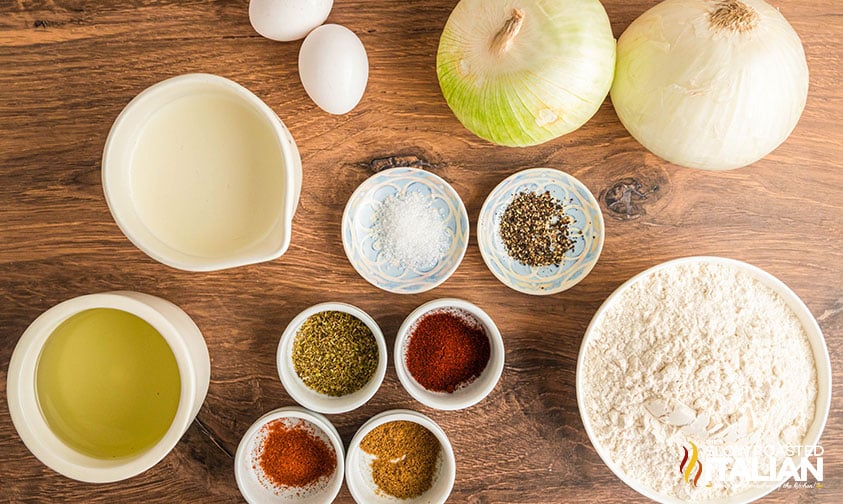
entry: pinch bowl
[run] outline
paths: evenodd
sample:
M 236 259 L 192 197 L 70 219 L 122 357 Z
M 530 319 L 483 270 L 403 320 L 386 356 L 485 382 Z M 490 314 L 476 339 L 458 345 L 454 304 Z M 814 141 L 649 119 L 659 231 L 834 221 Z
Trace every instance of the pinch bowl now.
M 451 443 L 443 429 L 431 419 L 420 413 L 409 410 L 397 409 L 383 412 L 373 417 L 361 426 L 350 442 L 346 457 L 346 483 L 353 498 L 358 504 L 394 504 L 398 502 L 405 504 L 442 504 L 446 502 L 453 488 L 456 472 L 456 461 Z M 394 421 L 407 421 L 419 424 L 435 435 L 441 446 L 437 471 L 430 489 L 418 497 L 400 500 L 380 492 L 372 478 L 370 462 L 372 457 L 364 452 L 360 446 L 361 441 L 376 427 Z
M 295 406 L 280 408 L 267 413 L 254 422 L 242 437 L 235 455 L 235 476 L 238 487 L 244 498 L 251 504 L 276 504 L 280 503 L 301 504 L 330 504 L 340 491 L 344 474 L 344 453 L 342 440 L 333 424 L 324 416 Z M 303 422 L 314 431 L 315 435 L 332 446 L 336 456 L 336 467 L 334 473 L 325 484 L 311 491 L 303 493 L 294 489 L 279 491 L 262 483 L 259 465 L 260 447 L 263 439 L 261 435 L 263 427 L 271 422 L 285 419 Z
M 395 343 L 394 363 L 399 380 L 406 391 L 414 398 L 426 406 L 441 410 L 455 410 L 467 408 L 483 400 L 494 389 L 502 374 L 505 358 L 503 339 L 495 323 L 487 313 L 476 305 L 460 299 L 446 298 L 431 301 L 418 307 L 407 317 L 399 328 Z M 405 358 L 411 335 L 417 321 L 430 312 L 449 308 L 461 310 L 473 317 L 481 324 L 489 340 L 491 350 L 489 360 L 483 372 L 470 383 L 451 393 L 431 391 L 425 388 L 415 380 L 407 367 Z
M 382 331 L 374 319 L 361 309 L 349 304 L 337 302 L 327 302 L 312 306 L 298 314 L 288 325 L 284 331 L 279 342 L 276 359 L 278 371 L 283 387 L 295 401 L 306 408 L 320 413 L 333 414 L 348 412 L 361 406 L 374 396 L 385 377 L 387 365 L 387 347 Z M 370 329 L 375 338 L 378 348 L 378 362 L 375 372 L 369 382 L 360 389 L 344 396 L 334 397 L 320 393 L 308 387 L 296 373 L 292 359 L 293 343 L 301 325 L 311 316 L 325 311 L 334 311 L 345 312 L 359 319 Z
M 533 168 L 518 172 L 504 179 L 487 197 L 481 209 L 477 229 L 478 244 L 485 263 L 494 276 L 505 285 L 519 292 L 534 295 L 551 295 L 571 288 L 585 278 L 595 266 L 602 250 L 604 239 L 604 222 L 599 204 L 587 187 L 571 175 L 558 170 L 547 168 Z M 567 252 L 562 263 L 558 265 L 538 267 L 529 266 L 511 258 L 500 236 L 499 229 L 501 218 L 509 204 L 517 194 L 525 191 L 541 193 L 548 191 L 554 198 L 563 203 L 566 214 L 574 219 L 569 228 L 575 231 L 573 249 Z
M 469 222 L 465 206 L 453 187 L 440 177 L 428 171 L 414 168 L 392 168 L 373 175 L 361 184 L 354 192 L 347 203 L 342 219 L 342 239 L 345 252 L 354 269 L 367 281 L 378 288 L 392 293 L 403 294 L 421 293 L 434 288 L 448 279 L 458 267 L 466 251 L 469 238 Z M 446 224 L 447 229 L 448 247 L 431 268 L 421 269 L 395 264 L 386 258 L 376 237 L 374 218 L 377 210 L 389 196 L 403 194 L 416 192 L 433 197 L 432 206 L 439 212 Z

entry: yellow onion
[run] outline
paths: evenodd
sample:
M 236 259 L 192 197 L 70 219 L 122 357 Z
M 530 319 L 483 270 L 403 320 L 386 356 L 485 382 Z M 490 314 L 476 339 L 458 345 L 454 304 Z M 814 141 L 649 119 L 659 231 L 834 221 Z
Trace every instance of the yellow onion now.
M 804 50 L 797 34 L 778 10 L 761 0 L 666 0 L 645 12 L 630 25 L 619 39 L 616 74 L 611 93 L 612 102 L 621 121 L 634 138 L 656 155 L 681 166 L 713 170 L 724 170 L 742 167 L 761 159 L 781 144 L 793 131 L 805 106 L 808 89 L 808 70 Z
M 437 72 L 443 95 L 455 115 L 465 127 L 480 137 L 500 145 L 523 146 L 539 144 L 576 130 L 591 118 L 605 99 L 611 86 L 615 60 L 615 42 L 605 10 L 599 0 L 461 0 L 450 15 L 441 37 L 437 57 Z

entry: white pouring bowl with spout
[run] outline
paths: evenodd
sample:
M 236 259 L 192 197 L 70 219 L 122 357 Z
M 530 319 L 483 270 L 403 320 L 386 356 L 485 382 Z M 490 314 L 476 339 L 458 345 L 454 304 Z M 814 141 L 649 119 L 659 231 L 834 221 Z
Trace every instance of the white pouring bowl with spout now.
M 114 122 L 105 145 L 102 163 L 102 183 L 108 206 L 118 226 L 134 245 L 157 261 L 175 268 L 190 271 L 211 271 L 277 259 L 290 245 L 292 220 L 299 200 L 302 180 L 301 158 L 289 130 L 270 107 L 246 88 L 226 78 L 208 74 L 186 74 L 162 81 L 144 90 L 126 106 Z

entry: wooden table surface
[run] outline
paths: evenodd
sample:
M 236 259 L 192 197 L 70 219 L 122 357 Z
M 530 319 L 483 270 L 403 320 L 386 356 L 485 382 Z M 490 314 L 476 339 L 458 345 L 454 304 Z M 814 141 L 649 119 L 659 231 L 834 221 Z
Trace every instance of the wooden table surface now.
M 455 1 L 336 0 L 329 21 L 347 26 L 361 37 L 370 58 L 370 79 L 365 96 L 355 111 L 340 117 L 323 113 L 308 99 L 297 77 L 298 42 L 279 43 L 260 38 L 249 25 L 246 1 L 152 0 L 1 0 L 0 5 L 0 417 L 0 499 L 91 502 L 239 502 L 231 457 L 244 430 L 262 413 L 294 403 L 281 386 L 275 367 L 275 351 L 282 329 L 301 309 L 329 299 L 354 303 L 378 320 L 390 345 L 403 318 L 424 301 L 453 295 L 481 305 L 497 322 L 506 342 L 506 366 L 498 387 L 484 402 L 461 412 L 432 411 L 411 399 L 400 386 L 391 362 L 382 388 L 368 404 L 350 413 L 331 416 L 346 444 L 365 419 L 390 408 L 411 408 L 429 415 L 448 432 L 457 456 L 457 476 L 451 503 L 645 501 L 616 478 L 599 459 L 584 432 L 575 399 L 575 364 L 583 332 L 599 304 L 625 280 L 649 266 L 680 256 L 711 254 L 746 260 L 781 278 L 807 303 L 824 331 L 838 383 L 843 377 L 843 180 L 840 118 L 843 113 L 841 58 L 843 6 L 834 0 L 774 0 L 802 38 L 811 72 L 809 101 L 796 131 L 777 151 L 751 167 L 722 174 L 679 168 L 650 155 L 625 132 L 608 101 L 581 130 L 540 146 L 520 150 L 494 146 L 463 130 L 440 95 L 434 67 L 438 37 Z M 111 219 L 100 185 L 100 159 L 107 132 L 122 107 L 137 93 L 159 80 L 188 72 L 209 72 L 236 80 L 265 100 L 289 126 L 302 154 L 305 180 L 288 253 L 272 262 L 206 274 L 181 272 L 157 263 L 132 246 Z M 208 396 L 198 416 L 176 448 L 156 467 L 124 482 L 102 485 L 78 483 L 48 470 L 29 453 L 14 431 L 5 400 L 6 372 L 13 347 L 28 324 L 50 306 L 77 295 L 120 289 L 149 292 L 179 304 L 202 329 L 211 355 L 212 375 Z M 486 194 L 502 179 L 520 169 L 544 165 L 571 172 L 600 197 L 606 222 L 606 244 L 595 270 L 574 289 L 544 298 L 518 294 L 499 283 L 484 265 L 473 233 L 463 264 L 444 285 L 420 295 L 396 296 L 376 289 L 355 273 L 342 251 L 340 217 L 351 192 L 391 155 L 418 161 L 450 182 L 464 199 L 473 227 Z M 826 449 L 824 489 L 774 491 L 764 502 L 843 502 L 843 400 L 836 394 L 822 442 Z M 605 4 L 616 36 L 655 0 L 606 0 Z M 608 207 L 623 183 L 638 184 L 647 197 Z M 345 486 L 336 502 L 352 502 Z

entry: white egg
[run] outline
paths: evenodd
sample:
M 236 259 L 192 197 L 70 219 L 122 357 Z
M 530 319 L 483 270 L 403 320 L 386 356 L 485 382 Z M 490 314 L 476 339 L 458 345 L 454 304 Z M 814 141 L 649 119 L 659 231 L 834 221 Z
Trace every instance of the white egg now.
M 299 75 L 305 91 L 320 108 L 331 114 L 345 114 L 354 108 L 361 99 L 368 81 L 368 61 L 366 51 L 361 41 L 351 30 L 337 24 L 327 24 L 317 28 L 308 35 L 302 44 L 299 55 Z
M 267 38 L 278 41 L 290 41 L 302 39 L 312 30 L 323 23 L 327 19 L 333 4 L 333 0 L 251 0 L 249 4 L 249 18 L 254 29 L 261 35 Z

